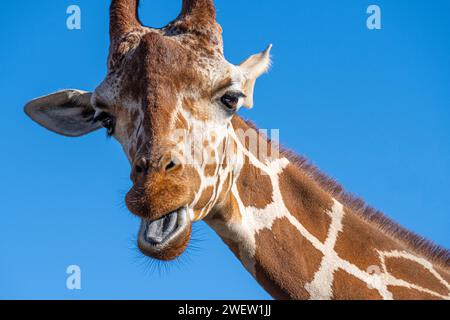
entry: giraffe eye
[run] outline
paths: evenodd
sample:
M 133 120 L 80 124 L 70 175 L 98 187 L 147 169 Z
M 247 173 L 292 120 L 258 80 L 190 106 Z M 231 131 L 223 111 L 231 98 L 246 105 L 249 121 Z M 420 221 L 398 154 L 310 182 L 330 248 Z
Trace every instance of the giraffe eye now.
M 224 106 L 228 109 L 232 111 L 236 110 L 238 107 L 240 98 L 245 97 L 245 95 L 239 92 L 229 92 L 222 96 L 221 101 Z
M 115 118 L 109 114 L 105 112 L 103 112 L 94 118 L 94 122 L 101 122 L 102 125 L 107 131 L 108 136 L 112 136 L 114 134 L 115 126 Z

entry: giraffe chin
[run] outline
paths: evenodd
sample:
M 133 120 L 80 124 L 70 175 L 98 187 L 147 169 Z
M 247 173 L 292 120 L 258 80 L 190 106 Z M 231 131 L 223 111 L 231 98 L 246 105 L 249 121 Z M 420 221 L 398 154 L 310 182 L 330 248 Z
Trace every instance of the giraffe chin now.
M 185 250 L 189 242 L 191 234 L 191 225 L 187 208 L 183 207 L 168 214 L 157 220 L 152 220 L 142 219 L 138 235 L 138 246 L 141 252 L 147 256 L 160 260 L 168 261 L 173 260 L 182 254 Z

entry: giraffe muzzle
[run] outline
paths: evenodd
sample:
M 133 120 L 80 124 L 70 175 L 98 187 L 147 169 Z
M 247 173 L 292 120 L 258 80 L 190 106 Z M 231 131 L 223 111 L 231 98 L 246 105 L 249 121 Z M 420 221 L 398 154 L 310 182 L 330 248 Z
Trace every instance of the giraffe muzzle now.
M 142 219 L 138 236 L 138 243 L 139 247 L 144 254 L 157 259 L 166 260 L 171 260 L 181 254 L 189 240 L 190 234 L 190 222 L 187 207 L 183 207 L 168 214 L 157 220 L 152 220 Z

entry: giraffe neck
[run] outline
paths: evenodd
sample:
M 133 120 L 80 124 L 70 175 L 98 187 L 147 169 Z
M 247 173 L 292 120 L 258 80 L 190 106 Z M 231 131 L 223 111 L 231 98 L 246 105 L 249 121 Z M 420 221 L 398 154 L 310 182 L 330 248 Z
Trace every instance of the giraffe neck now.
M 426 299 L 439 298 L 450 299 L 450 275 L 448 267 L 436 265 L 409 249 L 407 245 L 352 211 L 319 186 L 306 172 L 282 156 L 275 159 L 263 159 L 250 152 L 245 142 L 235 137 L 238 156 L 245 160 L 235 175 L 228 193 L 224 195 L 206 221 L 219 235 L 251 274 L 276 299 Z M 238 118 L 233 121 L 234 128 L 251 129 L 246 123 Z

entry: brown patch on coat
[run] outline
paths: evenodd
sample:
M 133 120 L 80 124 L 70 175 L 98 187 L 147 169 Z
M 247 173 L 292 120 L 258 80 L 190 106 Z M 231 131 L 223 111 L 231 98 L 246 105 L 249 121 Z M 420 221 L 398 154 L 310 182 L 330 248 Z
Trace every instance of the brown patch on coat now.
M 387 288 L 392 294 L 394 300 L 440 300 L 440 298 L 436 296 L 423 292 L 413 289 L 406 288 L 397 286 L 388 286 Z
M 287 218 L 283 218 L 275 221 L 272 226 L 271 230 L 265 229 L 260 231 L 256 236 L 256 251 L 255 255 L 256 267 L 256 278 L 273 297 L 279 299 L 305 299 L 309 298 L 309 294 L 304 287 L 306 283 L 312 281 L 315 273 L 319 268 L 323 254 L 315 248 L 307 239 L 303 237 Z
M 279 182 L 284 204 L 292 215 L 313 235 L 323 242 L 327 239 L 329 226 L 331 222 L 331 217 L 326 213 L 332 208 L 333 202 L 331 197 L 320 189 L 311 179 L 293 165 L 289 164 L 279 176 Z
M 220 200 L 224 198 L 226 194 L 230 192 L 232 185 L 233 182 L 232 177 L 232 173 L 228 173 L 226 178 L 222 186 L 222 189 L 218 199 Z
M 242 214 L 239 209 L 238 203 L 234 195 L 230 194 L 229 201 L 224 205 L 220 208 L 218 214 L 213 217 L 214 219 L 218 219 L 224 222 L 241 223 L 242 218 L 241 214 Z
M 209 186 L 203 191 L 201 196 L 195 207 L 195 209 L 197 209 L 199 210 L 207 206 L 211 200 L 213 196 L 214 191 L 214 187 L 213 186 Z
M 217 161 L 216 159 L 217 153 L 216 155 L 216 150 L 210 146 L 208 146 L 208 147 L 206 150 L 206 156 L 204 160 L 204 163 L 210 164 L 217 165 Z
M 269 176 L 265 174 L 258 168 L 251 164 L 249 158 L 245 155 L 244 164 L 236 184 L 242 203 L 247 207 L 251 206 L 260 209 L 262 209 L 273 202 L 273 188 L 271 180 Z
M 342 220 L 343 229 L 338 238 L 335 247 L 336 253 L 343 259 L 348 261 L 365 271 L 372 266 L 377 266 L 381 268 L 379 253 L 375 250 L 390 251 L 399 248 L 399 245 L 387 236 L 381 233 L 373 226 L 372 226 L 358 216 L 351 213 L 352 212 L 347 212 Z
M 212 177 L 216 175 L 217 165 L 218 164 L 206 164 L 205 167 L 204 171 L 204 175 L 207 177 Z
M 333 291 L 333 299 L 340 300 L 352 300 L 356 299 L 373 300 L 380 300 L 383 298 L 376 289 L 370 288 L 368 286 L 365 282 L 349 274 L 343 270 L 340 269 L 334 272 Z
M 388 272 L 394 277 L 405 281 L 422 287 L 438 293 L 442 295 L 448 295 L 449 291 L 431 272 L 418 263 L 409 259 L 401 258 L 387 257 L 385 261 L 386 267 Z
M 229 174 L 223 184 L 222 189 L 218 196 L 215 210 L 208 215 L 205 219 L 208 224 L 210 220 L 213 223 L 218 223 L 225 224 L 230 222 L 237 223 L 241 223 L 241 213 L 236 199 L 230 191 L 232 182 L 232 176 L 233 175 Z

